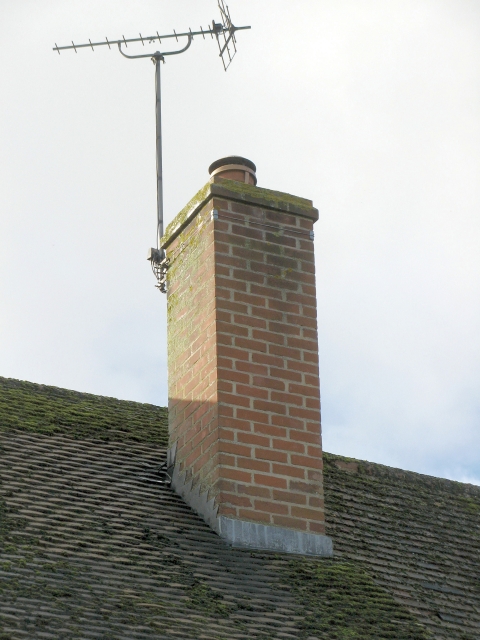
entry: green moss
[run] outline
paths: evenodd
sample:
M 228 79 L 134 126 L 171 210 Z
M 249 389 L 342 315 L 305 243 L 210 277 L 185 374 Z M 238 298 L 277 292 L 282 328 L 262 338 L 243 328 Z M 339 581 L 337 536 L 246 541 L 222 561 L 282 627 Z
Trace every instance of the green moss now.
M 215 185 L 224 188 L 236 195 L 241 200 L 247 200 L 250 198 L 263 201 L 265 206 L 285 210 L 287 204 L 287 211 L 289 205 L 299 209 L 310 210 L 313 208 L 312 201 L 307 199 L 295 196 L 285 193 L 257 187 L 236 181 L 225 179 Z M 161 241 L 162 246 L 168 242 L 173 235 L 179 230 L 188 218 L 208 197 L 211 193 L 212 184 L 208 181 L 195 195 L 177 215 L 167 227 Z
M 258 187 L 236 181 L 224 179 L 218 186 L 223 187 L 245 198 L 252 197 L 250 198 L 261 199 L 274 208 L 284 209 L 286 204 L 291 205 L 303 209 L 312 209 L 313 205 L 311 200 L 285 193 Z
M 303 558 L 287 561 L 284 580 L 293 592 L 302 609 L 301 638 L 324 638 L 330 640 L 369 640 L 373 638 L 399 640 L 426 640 L 432 636 L 416 622 L 414 617 L 373 581 L 365 571 L 357 564 L 336 560 L 316 560 Z
M 193 222 L 180 233 L 180 239 L 183 250 L 171 258 L 168 274 L 169 281 L 180 283 L 173 293 L 168 293 L 167 304 L 167 315 L 169 320 L 175 315 L 175 322 L 168 322 L 168 356 L 169 370 L 175 370 L 174 364 L 179 355 L 185 352 L 190 345 L 191 337 L 194 333 L 194 325 L 199 322 L 198 314 L 194 316 L 188 312 L 193 295 L 208 299 L 207 289 L 213 285 L 211 280 L 198 277 L 206 258 L 205 250 L 207 237 L 204 231 L 205 216 L 197 216 Z M 201 315 L 204 310 L 199 310 Z
M 194 211 L 206 198 L 210 190 L 210 182 L 202 187 L 166 228 L 161 241 L 162 245 L 180 228 L 188 217 L 190 213 Z
M 15 430 L 29 431 L 46 435 L 64 435 L 78 439 L 98 439 L 104 441 L 131 441 L 148 442 L 164 445 L 168 444 L 168 417 L 166 408 L 151 405 L 82 393 L 12 379 L 0 378 L 0 432 Z
M 459 498 L 459 502 L 468 513 L 472 515 L 476 514 L 480 514 L 480 500 L 477 496 L 476 500 L 472 497 L 462 496 Z
M 203 582 L 195 582 L 191 587 L 189 595 L 191 599 L 191 605 L 209 616 L 222 617 L 227 617 L 232 609 L 232 604 L 226 602 L 221 594 L 214 590 L 207 584 Z M 233 604 L 234 610 L 236 608 Z

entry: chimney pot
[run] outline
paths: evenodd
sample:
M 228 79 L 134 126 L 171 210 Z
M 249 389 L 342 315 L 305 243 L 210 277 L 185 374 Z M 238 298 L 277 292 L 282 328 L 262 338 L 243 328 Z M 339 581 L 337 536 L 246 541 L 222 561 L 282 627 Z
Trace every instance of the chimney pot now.
M 255 186 L 257 184 L 256 171 L 256 167 L 253 162 L 245 158 L 238 156 L 230 156 L 228 157 L 222 158 L 212 163 L 209 168 L 209 173 L 214 182 L 216 177 L 237 181 Z

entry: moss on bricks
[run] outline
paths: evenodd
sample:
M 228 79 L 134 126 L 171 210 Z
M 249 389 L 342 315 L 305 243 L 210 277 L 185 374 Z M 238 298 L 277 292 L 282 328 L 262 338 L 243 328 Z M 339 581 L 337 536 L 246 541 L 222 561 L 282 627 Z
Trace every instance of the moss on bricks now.
M 180 212 L 176 216 L 170 224 L 166 227 L 164 235 L 161 240 L 162 241 L 162 245 L 169 240 L 171 236 L 175 234 L 183 225 L 191 213 L 195 211 L 199 205 L 201 205 L 206 198 L 210 191 L 210 183 L 208 183 L 202 187 Z
M 166 446 L 168 442 L 168 424 L 167 409 L 162 407 L 61 389 L 54 387 L 0 377 L 0 433 L 16 430 L 28 431 L 46 435 L 63 435 L 77 439 L 95 439 L 105 441 L 127 441 L 148 442 Z
M 275 209 L 288 210 L 292 207 L 302 210 L 308 211 L 312 210 L 313 206 L 312 201 L 304 198 L 285 193 L 254 186 L 236 181 L 226 179 L 222 179 L 221 182 L 215 183 L 215 186 L 228 191 L 237 200 L 242 201 L 253 199 L 259 202 L 261 201 L 264 206 Z M 203 186 L 187 204 L 175 217 L 172 222 L 168 225 L 161 240 L 161 245 L 164 246 L 175 236 L 188 220 L 210 196 L 215 195 L 212 188 L 212 183 L 208 182 Z
M 249 197 L 264 200 L 266 205 L 275 208 L 284 209 L 286 204 L 302 209 L 311 210 L 313 206 L 312 201 L 304 198 L 285 193 L 263 188 L 232 180 L 224 179 L 217 185 L 226 189 L 239 195 L 242 200 Z

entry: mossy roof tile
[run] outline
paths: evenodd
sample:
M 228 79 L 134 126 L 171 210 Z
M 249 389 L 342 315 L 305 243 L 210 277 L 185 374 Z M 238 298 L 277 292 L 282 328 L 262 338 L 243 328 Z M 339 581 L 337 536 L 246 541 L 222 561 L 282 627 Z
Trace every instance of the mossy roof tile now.
M 480 488 L 325 454 L 327 533 L 333 537 L 336 557 L 332 560 L 293 557 L 231 549 L 168 488 L 152 481 L 151 471 L 165 460 L 167 435 L 166 409 L 0 378 L 0 640 L 30 638 L 192 639 L 335 639 L 339 640 L 457 638 L 472 640 L 480 638 Z

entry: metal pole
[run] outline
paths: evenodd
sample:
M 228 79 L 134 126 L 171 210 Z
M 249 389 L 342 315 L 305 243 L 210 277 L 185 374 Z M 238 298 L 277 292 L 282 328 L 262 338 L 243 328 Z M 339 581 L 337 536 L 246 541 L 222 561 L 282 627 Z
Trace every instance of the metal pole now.
M 160 246 L 160 240 L 163 235 L 163 182 L 162 159 L 162 143 L 161 120 L 161 72 L 160 67 L 163 57 L 157 52 L 154 57 L 156 69 L 155 74 L 156 98 L 156 157 L 157 179 L 157 250 Z

